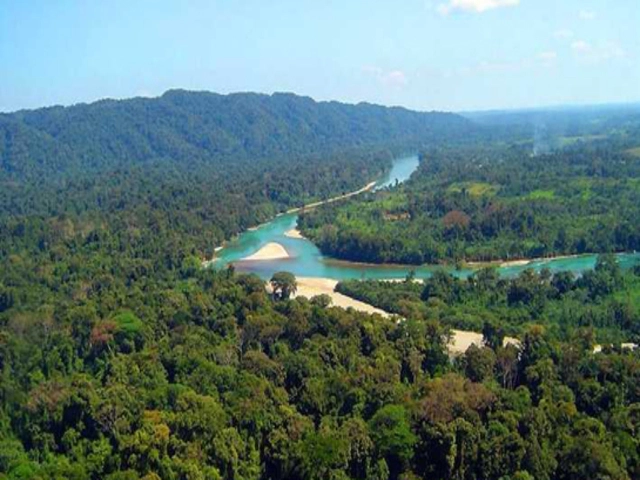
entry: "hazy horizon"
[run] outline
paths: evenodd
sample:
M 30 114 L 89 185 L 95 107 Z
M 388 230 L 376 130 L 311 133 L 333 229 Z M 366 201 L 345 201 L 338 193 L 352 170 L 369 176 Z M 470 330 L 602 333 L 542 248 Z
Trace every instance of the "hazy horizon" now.
M 158 96 L 169 89 L 203 90 L 225 94 L 239 92 L 291 92 L 320 101 L 365 102 L 422 111 L 432 110 L 462 112 L 640 103 L 640 39 L 635 29 L 640 23 L 640 10 L 635 0 L 619 0 L 614 3 L 598 0 L 556 2 L 551 0 L 412 0 L 395 5 L 385 2 L 306 2 L 283 0 L 269 4 L 255 0 L 236 2 L 194 0 L 185 4 L 168 0 L 128 2 L 121 0 L 87 3 L 69 0 L 54 3 L 38 0 L 26 3 L 6 3 L 0 18 L 0 61 L 4 66 L 0 88 L 0 112 L 143 96 Z
M 172 87 L 156 95 L 142 95 L 126 97 L 106 97 L 66 104 L 58 103 L 31 107 L 21 108 L 14 110 L 0 111 L 0 114 L 11 114 L 26 111 L 59 107 L 66 108 L 82 105 L 90 105 L 105 101 L 124 101 L 136 99 L 157 99 L 171 91 L 183 91 L 191 93 L 207 93 L 221 96 L 243 94 L 250 94 L 270 96 L 279 94 L 292 95 L 303 98 L 309 98 L 317 103 L 325 103 L 336 102 L 351 105 L 367 104 L 390 108 L 401 108 L 418 112 L 431 112 L 429 111 L 460 114 L 476 114 L 498 112 L 514 112 L 568 110 L 574 110 L 596 108 L 621 107 L 640 107 L 640 100 L 634 100 L 626 102 L 610 102 L 596 103 L 554 104 L 526 107 L 491 108 L 458 110 L 436 109 L 429 110 L 412 108 L 404 105 L 396 105 L 392 104 L 386 105 L 366 100 L 346 101 L 331 99 L 318 99 L 309 94 L 287 91 L 262 92 L 256 91 L 233 91 L 224 93 L 208 90 L 192 90 L 179 87 Z

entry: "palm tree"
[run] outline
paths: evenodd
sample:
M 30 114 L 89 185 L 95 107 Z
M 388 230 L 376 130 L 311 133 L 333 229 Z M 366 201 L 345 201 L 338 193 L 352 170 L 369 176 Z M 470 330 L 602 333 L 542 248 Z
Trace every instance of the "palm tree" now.
M 289 299 L 297 290 L 297 283 L 295 277 L 291 272 L 278 272 L 273 275 L 270 281 L 274 298 L 282 300 Z

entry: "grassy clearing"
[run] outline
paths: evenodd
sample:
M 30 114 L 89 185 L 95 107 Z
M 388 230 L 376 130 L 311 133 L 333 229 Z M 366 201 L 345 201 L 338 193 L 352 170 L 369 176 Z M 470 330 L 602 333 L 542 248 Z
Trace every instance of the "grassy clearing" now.
M 584 177 L 580 177 L 582 178 L 577 178 L 571 181 L 571 186 L 579 191 L 579 195 L 582 200 L 586 201 L 590 200 L 593 194 L 592 189 L 594 181 L 592 178 Z
M 539 199 L 549 200 L 554 199 L 555 195 L 555 191 L 553 190 L 542 190 L 538 189 L 540 190 L 535 190 L 529 193 L 528 198 L 534 200 L 541 200 Z
M 395 193 L 395 194 L 383 197 L 381 201 L 377 202 L 383 209 L 387 210 L 402 209 L 406 207 L 408 200 L 407 195 L 400 193 Z
M 486 196 L 491 197 L 496 195 L 499 188 L 499 186 L 481 182 L 462 182 L 456 183 L 450 185 L 447 190 L 450 193 L 461 193 L 465 190 L 470 196 L 477 197 L 481 197 Z
M 630 178 L 626 180 L 626 181 L 629 186 L 635 190 L 640 190 L 640 178 Z
M 636 312 L 640 311 L 640 280 L 634 282 L 630 285 L 623 291 L 616 294 L 615 297 L 618 301 L 624 302 L 628 301 L 634 310 Z
M 559 138 L 560 146 L 563 147 L 575 144 L 579 142 L 588 142 L 607 138 L 607 135 L 604 134 L 600 135 L 594 135 L 572 136 L 565 136 Z
M 635 157 L 640 157 L 640 146 L 626 150 L 625 149 L 625 153 Z

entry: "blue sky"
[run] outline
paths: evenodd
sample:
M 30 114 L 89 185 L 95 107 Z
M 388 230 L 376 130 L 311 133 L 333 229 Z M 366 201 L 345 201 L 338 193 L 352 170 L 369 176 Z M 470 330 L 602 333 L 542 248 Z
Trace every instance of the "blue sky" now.
M 290 91 L 322 100 L 365 101 L 424 110 L 463 110 L 640 101 L 640 0 L 206 0 L 103 0 L 99 1 L 29 0 L 0 0 L 0 111 L 136 96 L 157 96 L 171 87 L 222 92 L 240 91 Z

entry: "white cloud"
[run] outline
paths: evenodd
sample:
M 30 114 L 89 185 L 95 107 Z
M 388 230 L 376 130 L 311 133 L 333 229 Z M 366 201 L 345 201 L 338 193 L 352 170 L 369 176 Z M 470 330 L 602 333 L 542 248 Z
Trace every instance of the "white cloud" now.
M 366 73 L 376 77 L 380 84 L 390 87 L 404 87 L 408 82 L 407 74 L 401 70 L 391 70 L 387 71 L 379 67 L 373 66 L 365 66 L 362 70 Z
M 579 18 L 582 20 L 592 20 L 596 18 L 596 14 L 594 11 L 588 10 L 580 10 L 579 14 Z
M 383 75 L 381 78 L 382 83 L 389 86 L 403 86 L 407 84 L 407 76 L 403 71 L 399 70 L 393 70 Z
M 521 71 L 529 68 L 533 65 L 530 59 L 526 59 L 518 61 L 506 61 L 502 62 L 498 61 L 482 61 L 472 66 L 468 66 L 455 69 L 449 76 L 470 76 L 492 74 L 506 74 Z
M 506 61 L 482 61 L 472 66 L 468 66 L 455 69 L 452 71 L 446 72 L 445 77 L 462 76 L 468 76 L 494 74 L 507 74 L 525 71 L 535 71 L 544 68 L 546 69 L 555 67 L 558 56 L 556 51 L 543 51 L 534 56 L 524 58 L 520 60 Z
M 627 52 L 618 44 L 614 42 L 607 42 L 603 47 L 604 52 L 608 55 L 609 58 L 622 58 L 627 56 Z
M 572 38 L 574 36 L 574 32 L 572 30 L 566 29 L 560 29 L 554 32 L 554 36 L 555 38 L 566 39 Z
M 571 47 L 574 51 L 582 53 L 585 53 L 591 51 L 591 45 L 583 40 L 579 40 L 577 41 L 572 42 Z
M 493 9 L 504 7 L 516 6 L 520 4 L 520 0 L 448 0 L 448 2 L 440 4 L 437 8 L 438 12 L 443 15 L 447 15 L 455 11 L 465 11 L 477 13 L 481 13 Z
M 367 65 L 362 68 L 363 72 L 373 75 L 379 75 L 382 73 L 382 69 L 378 67 Z
M 622 59 L 627 57 L 627 52 L 617 42 L 605 42 L 593 45 L 581 40 L 572 43 L 571 48 L 578 57 L 581 60 L 588 63 L 599 63 L 605 61 L 617 59 Z
M 538 59 L 545 61 L 552 61 L 556 59 L 558 54 L 554 51 L 544 51 L 546 52 L 542 52 L 537 55 Z

